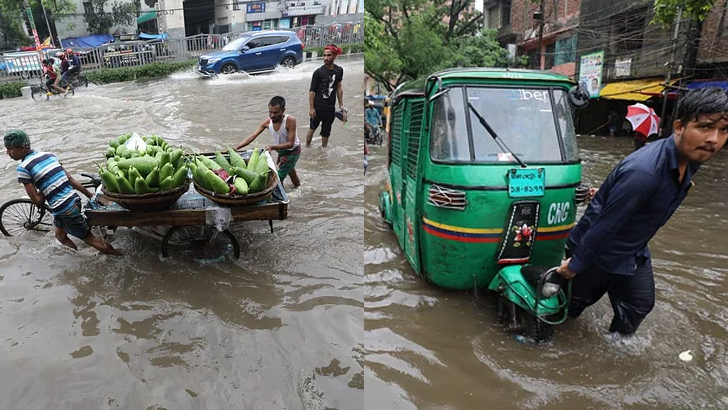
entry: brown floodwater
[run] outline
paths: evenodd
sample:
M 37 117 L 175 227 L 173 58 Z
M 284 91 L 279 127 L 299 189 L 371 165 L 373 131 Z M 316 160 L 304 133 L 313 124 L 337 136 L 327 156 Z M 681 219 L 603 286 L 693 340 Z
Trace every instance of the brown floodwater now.
M 81 243 L 78 252 L 62 247 L 50 233 L 0 239 L 0 409 L 206 409 L 362 409 L 364 394 L 363 333 L 363 117 L 363 58 L 349 57 L 336 60 L 344 69 L 344 100 L 352 118 L 347 126 L 336 121 L 327 149 L 322 149 L 317 134 L 312 147 L 304 150 L 297 167 L 303 186 L 295 191 L 288 180 L 284 182 L 290 198 L 287 221 L 275 221 L 272 234 L 266 222 L 233 224 L 232 230 L 243 247 L 240 260 L 215 263 L 161 257 L 160 242 L 132 230 L 119 229 L 112 243 L 127 253 L 121 258 L 108 257 Z M 299 137 L 304 142 L 308 121 L 308 88 L 312 72 L 322 63 L 311 62 L 276 74 L 249 77 L 243 74 L 206 80 L 184 72 L 162 80 L 91 86 L 66 99 L 37 102 L 27 99 L 0 100 L 0 129 L 23 128 L 30 134 L 35 149 L 56 153 L 74 177 L 83 171 L 94 171 L 110 139 L 127 132 L 161 135 L 172 144 L 203 151 L 237 144 L 267 116 L 267 102 L 278 93 L 287 99 L 287 113 L 297 117 Z M 22 187 L 15 181 L 15 163 L 7 155 L 0 159 L 0 203 L 23 195 Z M 267 131 L 258 138 L 261 148 L 271 140 Z
M 728 263 L 726 231 L 728 227 L 728 152 L 724 149 L 702 167 L 693 181 L 697 184 L 670 221 L 650 243 L 656 280 L 657 304 L 633 338 L 613 337 L 607 331 L 613 313 L 606 297 L 579 318 L 557 327 L 554 342 L 537 347 L 517 340 L 505 333 L 498 323 L 495 310 L 483 305 L 485 301 L 469 292 L 445 291 L 427 284 L 409 267 L 393 234 L 379 216 L 377 199 L 386 179 L 386 147 L 372 147 L 365 184 L 365 270 L 367 290 L 365 300 L 365 400 L 367 409 L 625 409 L 728 409 Z M 628 138 L 578 138 L 584 166 L 584 180 L 598 186 L 617 162 L 634 150 Z M 682 362 L 677 355 L 691 349 L 694 360 Z

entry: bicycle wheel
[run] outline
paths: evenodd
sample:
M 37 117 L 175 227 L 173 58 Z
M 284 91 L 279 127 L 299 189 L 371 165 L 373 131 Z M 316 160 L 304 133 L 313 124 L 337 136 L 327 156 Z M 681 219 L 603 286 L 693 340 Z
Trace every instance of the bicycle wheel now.
M 53 229 L 53 217 L 46 205 L 41 208 L 37 207 L 30 199 L 21 198 L 8 201 L 0 207 L 0 231 L 6 236 L 21 236 L 26 233 L 32 231 L 37 231 L 46 232 Z
M 76 84 L 73 86 L 76 88 L 83 86 L 84 87 L 88 87 L 88 80 L 85 76 L 81 75 L 80 75 L 76 77 Z
M 66 86 L 66 93 L 63 93 L 64 98 L 69 96 L 70 94 L 71 96 L 75 95 L 75 92 L 74 87 L 69 85 L 70 86 Z
M 224 261 L 226 255 L 232 255 L 237 259 L 240 255 L 240 246 L 234 235 L 227 229 L 220 232 L 214 226 L 174 226 L 169 229 L 162 240 L 162 256 L 167 257 L 172 256 L 190 258 L 195 259 L 200 262 L 207 262 Z
M 31 89 L 31 95 L 32 99 L 36 101 L 40 100 L 45 97 L 46 101 L 48 99 L 47 92 L 44 86 L 41 85 L 37 86 L 32 86 Z

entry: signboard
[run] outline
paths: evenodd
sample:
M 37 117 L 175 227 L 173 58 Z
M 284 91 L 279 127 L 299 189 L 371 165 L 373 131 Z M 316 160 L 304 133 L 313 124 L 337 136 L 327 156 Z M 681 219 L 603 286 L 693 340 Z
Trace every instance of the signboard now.
M 283 17 L 290 16 L 298 16 L 311 15 L 322 14 L 324 11 L 324 5 L 312 5 L 310 6 L 292 6 L 287 9 L 285 13 L 283 13 Z
M 591 97 L 594 98 L 598 97 L 602 82 L 602 71 L 604 55 L 604 51 L 602 51 L 581 56 L 579 75 L 579 82 L 585 85 L 589 91 Z
M 619 59 L 615 61 L 615 77 L 625 77 L 630 76 L 631 68 L 631 63 L 632 59 L 630 57 L 629 59 L 619 60 Z
M 265 9 L 266 3 L 264 2 L 256 2 L 252 3 L 247 3 L 246 6 L 246 12 L 250 14 L 257 13 L 265 13 Z

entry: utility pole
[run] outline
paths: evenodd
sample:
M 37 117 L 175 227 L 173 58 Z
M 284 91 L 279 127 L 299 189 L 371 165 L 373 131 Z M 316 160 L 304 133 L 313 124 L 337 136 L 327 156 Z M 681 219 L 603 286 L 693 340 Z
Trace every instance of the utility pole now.
M 39 39 L 34 21 L 31 9 L 28 0 L 22 0 L 27 13 L 32 33 L 34 37 L 36 48 L 38 52 L 40 60 L 43 60 L 43 55 Z
M 679 9 L 676 20 L 670 59 L 665 81 L 666 86 L 663 92 L 663 103 L 661 115 L 660 120 L 661 127 L 661 132 L 665 130 L 667 125 L 664 120 L 665 120 L 669 90 L 669 83 L 670 85 L 672 71 L 675 64 L 675 57 L 677 42 L 681 20 L 682 13 L 682 9 Z
M 52 46 L 55 48 L 55 43 L 53 38 L 53 34 L 48 20 L 45 8 L 43 4 L 42 0 L 39 0 L 43 10 L 45 20 L 47 25 L 49 36 L 50 37 Z
M 542 44 L 543 30 L 545 21 L 545 10 L 544 6 L 545 0 L 540 0 L 539 5 L 539 11 L 535 12 L 533 16 L 536 21 L 537 21 L 539 30 L 538 33 L 537 58 L 538 65 L 538 69 L 541 69 L 542 65 Z

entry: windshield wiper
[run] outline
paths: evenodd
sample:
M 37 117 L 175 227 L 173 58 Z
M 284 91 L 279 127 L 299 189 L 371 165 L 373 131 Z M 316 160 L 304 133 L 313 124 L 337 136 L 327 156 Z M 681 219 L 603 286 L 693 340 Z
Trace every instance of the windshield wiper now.
M 478 119 L 480 123 L 488 132 L 492 137 L 501 150 L 508 152 L 521 166 L 522 168 L 526 168 L 527 166 L 524 162 L 519 159 L 505 144 L 490 126 L 487 122 L 482 116 L 470 102 L 468 102 L 468 107 L 471 109 Z

